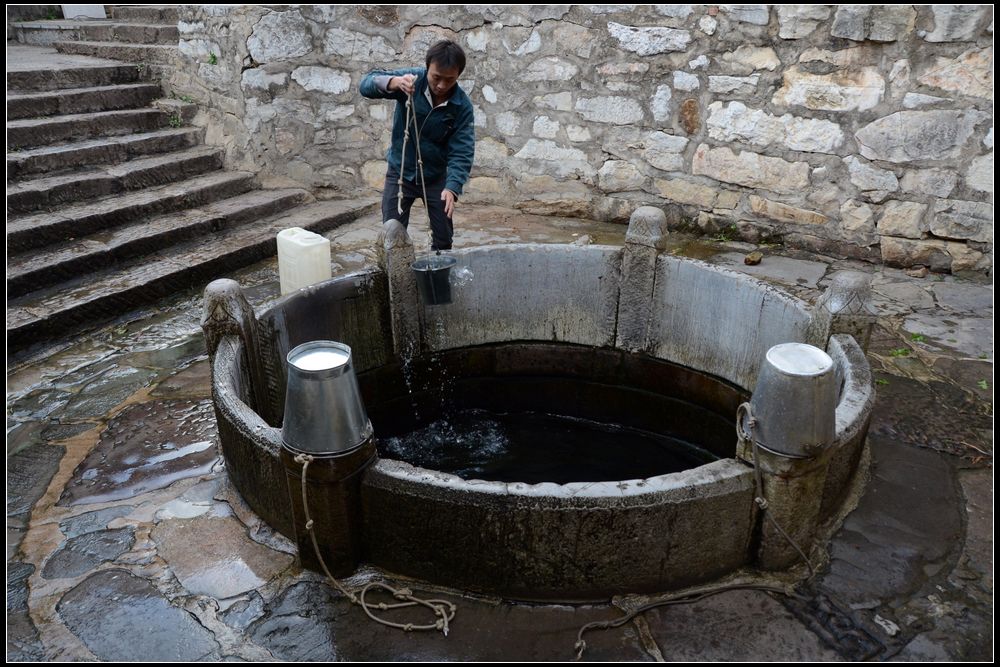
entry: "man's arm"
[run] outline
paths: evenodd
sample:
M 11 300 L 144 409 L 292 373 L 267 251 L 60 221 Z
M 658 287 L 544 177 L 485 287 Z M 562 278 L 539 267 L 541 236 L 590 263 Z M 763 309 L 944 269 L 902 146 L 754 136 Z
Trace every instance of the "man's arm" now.
M 389 91 L 389 82 L 393 77 L 404 76 L 410 74 L 418 76 L 424 72 L 424 68 L 406 68 L 395 70 L 375 70 L 364 76 L 359 85 L 359 91 L 362 96 L 374 99 L 393 99 L 405 102 L 406 94 L 398 90 Z
M 471 106 L 460 116 L 457 122 L 458 128 L 449 140 L 449 147 L 447 173 L 445 189 L 449 190 L 457 196 L 462 194 L 462 190 L 469 177 L 474 158 L 475 146 L 474 115 Z

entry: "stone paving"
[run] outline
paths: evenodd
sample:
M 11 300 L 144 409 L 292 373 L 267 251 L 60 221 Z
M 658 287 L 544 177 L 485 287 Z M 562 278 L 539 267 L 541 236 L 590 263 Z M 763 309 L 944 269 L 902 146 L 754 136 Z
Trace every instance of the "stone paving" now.
M 374 624 L 315 574 L 298 568 L 293 545 L 254 516 L 230 487 L 216 445 L 207 360 L 200 330 L 201 293 L 185 291 L 97 330 L 8 360 L 8 548 L 8 660 L 571 660 L 579 628 L 589 622 L 617 618 L 635 602 L 626 596 L 604 605 L 534 605 L 438 591 L 460 606 L 450 634 L 398 632 Z M 871 265 L 767 248 L 761 265 L 745 266 L 741 258 L 756 246 L 673 235 L 667 250 L 750 272 L 808 300 L 816 299 L 834 271 L 847 268 L 871 272 L 881 317 L 869 351 L 879 393 L 869 435 L 868 476 L 854 508 L 827 543 L 828 558 L 795 601 L 749 590 L 727 592 L 687 605 L 656 608 L 617 628 L 587 633 L 585 660 L 988 660 L 992 658 L 992 403 L 993 399 L 992 286 L 982 280 L 930 274 L 921 278 Z M 458 212 L 456 247 L 518 241 L 622 244 L 626 227 L 569 218 L 545 218 L 503 208 L 465 206 Z M 334 272 L 343 274 L 374 262 L 379 220 L 370 215 L 327 233 L 334 245 Z M 274 260 L 233 273 L 256 308 L 265 307 L 279 296 Z M 420 252 L 429 246 L 419 209 L 411 231 Z M 363 568 L 348 584 L 381 579 L 385 574 Z

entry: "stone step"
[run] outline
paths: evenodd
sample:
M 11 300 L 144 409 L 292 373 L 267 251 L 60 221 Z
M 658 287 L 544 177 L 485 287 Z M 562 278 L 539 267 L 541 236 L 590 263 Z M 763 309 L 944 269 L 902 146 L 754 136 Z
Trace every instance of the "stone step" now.
M 84 25 L 82 21 L 76 21 L 61 19 L 55 20 L 40 20 L 17 22 L 11 24 L 15 40 L 20 43 L 38 46 L 49 46 L 56 42 L 63 41 L 71 41 L 80 39 L 80 28 Z
M 129 44 L 144 44 L 148 45 L 159 44 L 177 46 L 179 35 L 176 23 L 165 24 L 116 23 L 93 23 L 83 26 L 79 30 L 79 41 L 102 42 L 113 42 Z
M 311 197 L 306 190 L 299 189 L 256 190 L 197 208 L 168 214 L 122 226 L 108 231 L 9 258 L 7 266 L 7 298 L 14 298 L 87 273 L 102 270 L 114 264 L 196 238 L 208 238 L 212 233 L 287 212 Z
M 12 219 L 7 221 L 7 250 L 12 254 L 85 236 L 143 218 L 199 206 L 247 192 L 255 187 L 255 177 L 252 173 L 219 171 L 173 183 L 149 188 L 92 202 L 74 205 L 56 210 Z
M 184 149 L 201 144 L 204 134 L 204 128 L 170 128 L 151 132 L 113 137 L 104 137 L 7 153 L 7 182 L 42 173 L 55 175 L 59 172 L 92 165 L 120 163 L 135 157 Z
M 83 200 L 92 200 L 110 195 L 169 183 L 185 178 L 223 168 L 224 151 L 214 147 L 200 146 L 182 151 L 131 160 L 118 165 L 88 169 L 59 176 L 42 178 L 18 183 L 7 188 L 7 211 L 9 216 L 47 209 Z
M 111 18 L 116 21 L 150 23 L 177 23 L 179 19 L 179 14 L 177 6 L 144 5 L 136 6 L 125 6 L 112 6 L 109 13 Z
M 172 65 L 178 53 L 177 45 L 163 45 L 157 44 L 149 45 L 125 44 L 114 42 L 80 42 L 65 41 L 52 44 L 59 52 L 71 54 L 84 55 L 110 59 L 128 63 Z
M 142 132 L 147 132 L 167 127 L 170 123 L 171 115 L 158 108 L 143 108 L 45 117 L 32 119 L 11 120 L 7 124 L 7 151 L 39 147 L 67 141 L 101 137 L 117 136 Z
M 119 85 L 14 94 L 7 95 L 7 120 L 43 117 L 61 114 L 72 114 L 144 107 L 162 95 L 160 84 L 143 82 Z
M 75 88 L 90 88 L 133 83 L 144 79 L 144 72 L 134 65 L 122 64 L 44 70 L 34 69 L 7 71 L 7 80 L 8 92 L 46 91 Z
M 100 324 L 104 320 L 183 289 L 201 288 L 215 277 L 276 254 L 276 232 L 288 227 L 297 226 L 321 233 L 376 209 L 378 201 L 372 200 L 328 201 L 305 205 L 279 216 L 227 230 L 133 260 L 120 266 L 31 293 L 7 302 L 7 341 L 9 349 L 20 349 L 41 341 Z

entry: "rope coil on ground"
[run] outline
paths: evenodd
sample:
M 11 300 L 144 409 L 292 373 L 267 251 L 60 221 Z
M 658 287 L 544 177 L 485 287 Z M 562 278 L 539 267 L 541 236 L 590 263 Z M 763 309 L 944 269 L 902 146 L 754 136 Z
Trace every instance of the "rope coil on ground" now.
M 411 590 L 407 588 L 396 589 L 384 583 L 374 582 L 367 584 L 357 593 L 345 588 L 330 572 L 322 556 L 313 527 L 314 523 L 309 512 L 307 488 L 307 470 L 314 457 L 305 454 L 298 454 L 293 461 L 302 465 L 301 486 L 302 501 L 306 521 L 305 526 L 309 534 L 315 553 L 326 576 L 333 586 L 353 603 L 359 605 L 368 617 L 378 623 L 405 631 L 439 630 L 447 637 L 453 619 L 457 611 L 456 605 L 450 601 L 437 599 L 422 599 L 413 595 Z M 418 625 L 411 623 L 395 623 L 378 617 L 372 612 L 373 608 L 384 611 L 420 606 L 430 609 L 438 618 L 434 623 Z M 367 602 L 365 598 L 368 593 L 375 589 L 382 589 L 401 602 L 393 604 Z

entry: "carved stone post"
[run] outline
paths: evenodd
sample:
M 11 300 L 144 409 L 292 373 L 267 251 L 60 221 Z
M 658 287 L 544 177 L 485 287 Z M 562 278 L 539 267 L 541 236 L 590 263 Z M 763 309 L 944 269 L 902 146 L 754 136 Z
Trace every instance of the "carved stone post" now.
M 411 266 L 415 259 L 415 250 L 405 227 L 397 220 L 385 221 L 380 238 L 381 255 L 380 261 L 388 279 L 394 352 L 403 359 L 410 359 L 423 348 L 421 320 L 423 314 L 416 281 Z
M 863 350 L 867 351 L 870 341 L 872 330 L 877 319 L 877 313 L 872 302 L 871 276 L 865 273 L 853 271 L 842 271 L 834 274 L 830 285 L 824 294 L 818 299 L 814 311 L 810 337 L 813 343 L 822 348 L 826 348 L 826 342 L 833 334 L 851 334 Z
M 252 397 L 253 405 L 248 406 L 267 420 L 269 416 L 269 403 L 267 399 L 266 378 L 261 360 L 258 333 L 258 322 L 253 308 L 246 299 L 238 282 L 228 279 L 220 279 L 212 282 L 205 288 L 203 312 L 201 322 L 211 363 L 214 365 L 215 355 L 221 341 L 225 336 L 236 336 L 242 341 L 251 389 L 246 395 Z
M 616 346 L 627 351 L 643 351 L 647 346 L 647 332 L 652 309 L 652 300 L 657 258 L 665 246 L 667 237 L 666 216 L 662 210 L 649 206 L 642 206 L 633 213 L 630 219 L 622 261 L 621 286 L 619 297 L 616 339 Z

